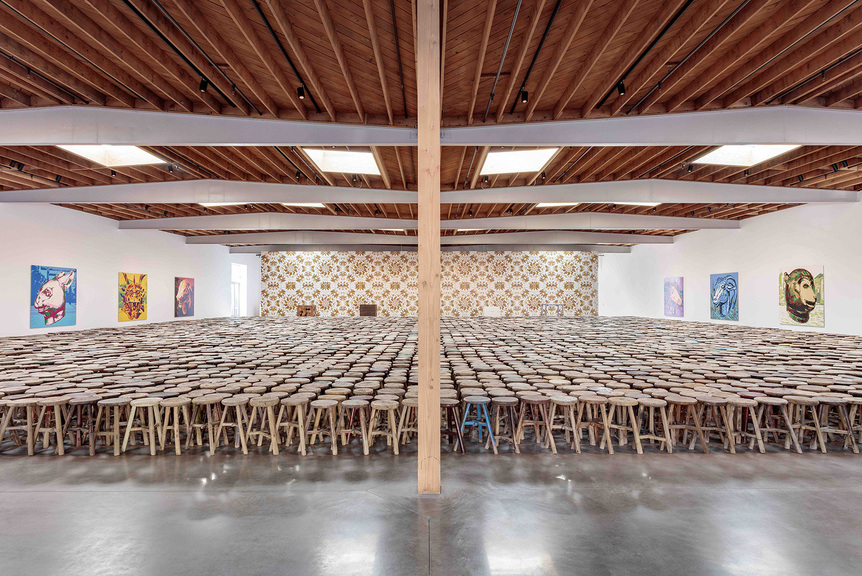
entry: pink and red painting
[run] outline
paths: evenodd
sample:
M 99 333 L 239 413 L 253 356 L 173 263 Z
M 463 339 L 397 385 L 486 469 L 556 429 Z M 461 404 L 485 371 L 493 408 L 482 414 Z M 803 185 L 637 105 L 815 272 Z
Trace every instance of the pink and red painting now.
M 195 291 L 195 282 L 193 278 L 185 278 L 175 277 L 174 305 L 175 313 L 175 317 L 190 317 L 194 316 Z

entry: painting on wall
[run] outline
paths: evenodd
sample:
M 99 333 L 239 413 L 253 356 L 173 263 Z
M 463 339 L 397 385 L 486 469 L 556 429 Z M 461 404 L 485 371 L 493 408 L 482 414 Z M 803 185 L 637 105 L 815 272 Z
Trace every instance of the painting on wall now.
M 147 274 L 134 274 L 121 272 L 119 275 L 119 290 L 118 317 L 119 321 L 126 321 L 147 320 Z
M 665 316 L 676 317 L 684 317 L 684 283 L 682 277 L 664 278 L 664 312 Z
M 67 268 L 33 265 L 31 269 L 30 328 L 37 328 L 67 326 L 72 326 L 76 324 L 77 295 L 77 271 L 73 268 Z
M 725 274 L 714 274 L 710 275 L 710 318 L 718 320 L 724 320 L 739 321 L 738 294 L 738 273 L 727 273 Z
M 809 266 L 807 267 L 785 268 L 779 271 L 779 322 L 784 325 L 800 325 L 818 327 L 825 327 L 824 266 Z
M 175 282 L 174 301 L 175 317 L 189 317 L 194 316 L 195 288 L 195 282 L 193 278 L 184 278 L 176 277 Z

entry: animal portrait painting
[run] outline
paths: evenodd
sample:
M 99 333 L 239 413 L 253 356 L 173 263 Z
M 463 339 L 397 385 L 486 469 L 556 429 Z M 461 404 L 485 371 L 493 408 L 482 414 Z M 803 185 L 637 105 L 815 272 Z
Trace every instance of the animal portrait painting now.
M 809 266 L 782 269 L 779 274 L 779 319 L 781 324 L 788 325 L 799 325 L 821 327 L 825 326 L 825 317 L 824 274 L 822 266 Z
M 738 294 L 738 273 L 728 273 L 726 274 L 714 274 L 710 275 L 710 316 L 712 319 L 739 321 Z
M 175 282 L 174 301 L 175 317 L 189 317 L 194 316 L 195 290 L 195 281 L 191 278 L 184 278 L 176 277 Z
M 684 317 L 684 283 L 682 277 L 664 278 L 664 312 L 665 316 L 676 317 Z
M 120 272 L 119 277 L 118 321 L 126 321 L 147 320 L 147 274 L 134 274 Z
M 45 266 L 31 266 L 30 328 L 35 328 L 71 326 L 76 324 L 77 299 L 77 269 Z

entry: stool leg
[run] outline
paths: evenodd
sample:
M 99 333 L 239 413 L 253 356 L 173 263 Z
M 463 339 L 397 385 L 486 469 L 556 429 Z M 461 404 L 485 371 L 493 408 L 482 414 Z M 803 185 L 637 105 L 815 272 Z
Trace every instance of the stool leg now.
M 461 453 L 466 453 L 465 444 L 464 446 L 463 436 L 461 428 L 457 425 L 457 421 L 460 419 L 460 415 L 458 413 L 458 407 L 456 406 L 452 408 L 454 413 L 454 417 L 456 425 L 455 430 L 457 435 L 457 439 L 455 449 L 456 452 L 460 446 Z
M 730 454 L 735 454 L 736 452 L 735 446 L 736 442 L 735 437 L 732 420 L 728 412 L 729 406 L 726 405 L 719 408 L 725 424 L 726 438 L 729 445 Z
M 337 455 L 338 451 L 338 436 L 336 430 L 336 407 L 329 407 L 328 410 L 328 414 L 330 433 L 330 438 L 332 451 L 333 455 Z M 396 452 L 397 454 L 397 447 Z
M 787 431 L 790 435 L 793 445 L 798 453 L 803 453 L 797 439 L 797 437 L 793 429 L 791 421 L 787 411 L 786 405 L 784 405 L 779 407 L 781 408 L 781 415 L 787 429 Z
M 297 423 L 299 427 L 298 431 L 299 439 L 299 446 L 301 455 L 306 455 L 305 413 L 305 412 L 302 406 L 295 407 L 295 411 L 297 418 Z
M 851 449 L 857 455 L 859 452 L 852 429 L 851 422 L 845 405 L 838 405 L 840 418 L 847 432 L 847 439 L 849 440 Z
M 34 410 L 32 406 L 27 406 L 25 410 L 26 414 L 26 423 L 28 455 L 32 457 L 35 453 L 35 431 L 33 427 Z
M 673 450 L 673 442 L 666 407 L 663 406 L 659 408 L 660 413 L 660 417 L 662 421 L 662 426 L 664 430 L 665 441 L 667 452 L 670 454 Z
M 368 433 L 366 423 L 365 414 L 365 410 L 361 408 L 358 409 L 359 415 L 360 429 L 360 433 L 362 437 L 363 448 L 363 452 L 366 457 L 369 453 L 368 439 L 367 437 Z
M 122 447 L 122 451 L 125 452 L 127 447 L 130 436 L 132 431 L 132 427 L 134 420 L 136 410 L 136 406 L 132 406 L 130 412 L 127 424 L 123 442 Z
M 175 451 L 176 455 L 181 455 L 180 438 L 180 412 L 179 407 L 172 407 L 173 427 L 173 433 L 174 437 Z M 186 414 L 186 422 L 188 422 L 188 417 Z M 183 411 L 185 411 L 187 407 L 183 407 Z M 164 424 L 167 425 L 167 420 Z M 163 437 L 163 443 L 164 441 L 164 435 Z
M 639 419 L 636 419 L 633 407 L 628 405 L 628 412 L 636 448 L 638 454 L 643 454 L 642 446 L 640 438 L 639 430 L 640 426 Z
M 387 410 L 388 414 L 388 418 L 390 430 L 390 435 L 394 436 L 395 434 L 396 425 L 395 410 Z M 395 455 L 399 455 L 399 443 L 397 438 L 393 438 L 393 450 Z
M 244 432 L 243 418 L 244 410 L 242 410 L 240 406 L 235 406 L 236 416 L 236 431 L 235 433 L 239 438 L 240 443 L 243 454 L 248 454 L 247 444 L 246 439 Z
M 488 414 L 486 405 L 483 404 L 478 407 L 481 409 L 481 415 L 484 419 L 485 425 L 487 428 L 494 454 L 498 453 L 497 447 L 497 443 L 491 428 L 490 419 Z M 481 424 L 480 427 L 481 430 Z
M 410 411 L 410 407 L 404 407 L 401 413 L 400 421 L 398 426 L 397 439 L 398 442 L 406 444 L 406 440 L 403 435 L 403 430 L 405 425 L 405 421 L 407 417 L 407 413 Z

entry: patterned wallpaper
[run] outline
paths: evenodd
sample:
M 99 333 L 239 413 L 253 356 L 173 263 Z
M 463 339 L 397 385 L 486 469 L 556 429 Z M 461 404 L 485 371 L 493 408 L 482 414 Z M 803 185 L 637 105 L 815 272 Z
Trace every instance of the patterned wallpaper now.
M 377 304 L 379 316 L 417 316 L 417 290 L 418 256 L 416 252 L 263 252 L 261 256 L 261 313 L 265 316 L 295 316 L 297 305 L 316 304 L 319 316 L 357 316 L 359 304 Z M 523 316 L 538 315 L 542 303 L 564 303 L 566 315 L 597 315 L 597 279 L 598 257 L 594 252 L 490 252 L 442 252 L 442 315 L 447 316 L 481 316 L 483 306 L 499 306 L 505 316 Z

